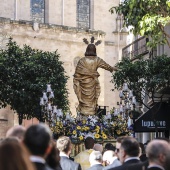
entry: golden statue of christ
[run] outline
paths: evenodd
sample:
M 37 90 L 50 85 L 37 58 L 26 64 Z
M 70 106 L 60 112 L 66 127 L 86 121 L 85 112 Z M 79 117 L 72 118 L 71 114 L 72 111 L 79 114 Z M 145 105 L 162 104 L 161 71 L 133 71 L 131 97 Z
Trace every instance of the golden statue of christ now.
M 113 67 L 108 64 L 102 59 L 98 57 L 97 56 L 96 51 L 96 47 L 95 45 L 97 45 L 101 43 L 101 41 L 98 41 L 94 44 L 93 45 L 94 39 L 92 36 L 91 40 L 91 44 L 88 44 L 87 49 L 86 47 L 85 57 L 81 58 L 78 63 L 76 67 L 76 68 L 73 81 L 74 85 L 74 90 L 77 96 L 79 103 L 77 110 L 79 112 L 83 115 L 95 115 L 97 112 L 97 106 L 98 100 L 100 93 L 100 86 L 98 78 L 100 76 L 98 72 L 97 71 L 98 68 L 102 68 L 111 72 L 116 71 L 116 67 Z M 85 38 L 84 41 L 87 45 L 88 42 Z

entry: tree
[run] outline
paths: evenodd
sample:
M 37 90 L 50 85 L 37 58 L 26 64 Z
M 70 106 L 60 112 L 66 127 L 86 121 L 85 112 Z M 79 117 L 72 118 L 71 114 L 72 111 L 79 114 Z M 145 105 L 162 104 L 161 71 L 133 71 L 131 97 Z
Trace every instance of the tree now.
M 110 10 L 111 13 L 114 13 L 115 10 L 119 15 L 123 15 L 124 19 L 124 24 L 126 27 L 131 26 L 133 26 L 133 32 L 136 36 L 137 35 L 145 36 L 151 39 L 150 40 L 147 44 L 152 48 L 157 46 L 157 44 L 163 44 L 167 43 L 170 48 L 170 39 L 169 41 L 170 35 L 166 32 L 165 28 L 170 22 L 170 0 L 126 0 L 118 6 L 116 7 L 112 7 Z
M 135 95 L 138 102 L 143 105 L 149 109 L 150 106 L 145 103 L 144 100 L 146 98 L 152 99 L 153 103 L 157 100 L 163 101 L 162 100 L 165 94 L 163 92 L 159 94 L 157 93 L 158 91 L 159 90 L 170 86 L 170 57 L 165 56 L 167 55 L 163 55 L 161 56 L 155 56 L 152 60 L 150 59 L 142 59 L 142 58 L 133 62 L 129 59 L 128 58 L 124 58 L 121 62 L 117 63 L 117 68 L 118 66 L 119 70 L 113 74 L 112 84 L 113 82 L 114 84 L 114 88 L 120 90 L 125 82 L 127 83 L 129 88 L 133 90 L 134 95 Z
M 68 92 L 66 88 L 66 85 L 68 78 L 65 74 L 65 71 L 63 67 L 63 63 L 59 60 L 60 56 L 57 51 L 53 52 L 45 52 L 38 50 L 33 49 L 29 46 L 25 45 L 21 48 L 10 38 L 6 50 L 1 50 L 0 53 L 0 103 L 1 107 L 5 107 L 8 105 L 20 115 L 20 122 L 22 118 L 29 118 L 36 117 L 40 120 L 40 107 L 39 105 L 40 101 L 40 97 L 42 97 L 42 92 L 46 90 L 46 85 L 51 84 L 55 96 L 54 103 L 55 104 L 64 111 L 67 111 L 69 108 L 68 96 Z

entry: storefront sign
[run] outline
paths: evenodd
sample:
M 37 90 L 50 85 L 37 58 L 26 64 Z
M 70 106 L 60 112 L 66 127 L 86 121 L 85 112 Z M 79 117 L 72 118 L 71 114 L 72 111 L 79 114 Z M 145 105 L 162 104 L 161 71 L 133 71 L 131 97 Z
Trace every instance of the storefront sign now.
M 166 103 L 157 103 L 149 110 L 135 121 L 135 125 L 134 128 L 135 132 L 154 132 L 156 128 L 159 132 L 167 130 L 170 130 L 170 104 Z

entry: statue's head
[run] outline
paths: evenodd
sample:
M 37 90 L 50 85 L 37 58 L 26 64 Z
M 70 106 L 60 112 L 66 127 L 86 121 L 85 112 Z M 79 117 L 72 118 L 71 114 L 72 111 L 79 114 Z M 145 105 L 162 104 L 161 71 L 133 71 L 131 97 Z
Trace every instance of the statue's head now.
M 97 56 L 96 51 L 96 46 L 100 44 L 101 42 L 101 40 L 98 40 L 98 41 L 94 43 L 95 38 L 93 37 L 91 37 L 91 43 L 89 44 L 88 40 L 85 38 L 83 39 L 84 43 L 88 45 L 86 49 L 85 56 Z
M 86 49 L 85 56 L 97 56 L 96 51 L 96 46 L 93 44 L 88 44 L 87 48 Z

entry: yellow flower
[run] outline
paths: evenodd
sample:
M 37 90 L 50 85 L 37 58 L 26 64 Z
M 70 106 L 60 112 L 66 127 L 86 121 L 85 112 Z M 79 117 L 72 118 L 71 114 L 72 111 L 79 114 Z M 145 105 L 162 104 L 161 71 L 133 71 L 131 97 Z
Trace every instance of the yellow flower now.
M 83 120 L 82 123 L 85 124 L 86 124 L 86 120 Z
M 77 133 L 75 129 L 73 132 L 74 135 Z
M 63 126 L 63 124 L 61 122 L 59 126 L 60 126 L 61 129 Z
M 118 135 L 122 133 L 120 132 L 122 131 L 118 130 L 116 132 Z
M 84 136 L 81 136 L 79 138 L 81 142 L 84 138 L 82 137 Z
M 100 130 L 99 129 L 95 129 L 96 133 L 99 133 Z
M 97 124 L 96 129 L 100 129 L 100 128 Z
M 85 129 L 87 132 L 90 128 L 89 127 L 85 127 Z
M 116 123 L 111 124 L 113 125 L 114 128 L 116 125 Z
M 121 119 L 123 117 L 121 115 L 117 115 L 119 116 L 117 117 Z
M 82 128 L 79 126 L 77 126 L 77 129 L 80 130 Z
M 100 135 L 96 133 L 94 136 L 97 140 L 100 136 Z
M 103 133 L 102 136 L 103 139 L 106 139 L 107 137 L 107 135 Z

